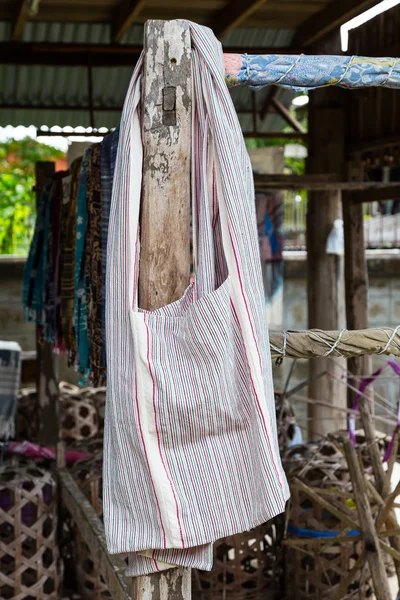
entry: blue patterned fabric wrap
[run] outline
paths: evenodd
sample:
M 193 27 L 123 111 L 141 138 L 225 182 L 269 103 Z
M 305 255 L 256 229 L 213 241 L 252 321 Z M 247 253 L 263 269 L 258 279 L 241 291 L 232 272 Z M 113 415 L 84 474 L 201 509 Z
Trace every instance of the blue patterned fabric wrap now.
M 106 276 L 106 262 L 109 216 L 111 203 L 112 189 L 119 135 L 119 126 L 110 134 L 105 137 L 101 146 L 101 193 L 102 215 L 102 261 L 103 283 L 105 286 Z M 106 364 L 106 349 L 105 304 L 105 290 L 103 290 L 103 295 L 102 300 L 103 304 L 102 317 L 102 333 L 104 345 L 104 364 Z
M 35 229 L 27 261 L 25 265 L 23 280 L 23 305 L 24 317 L 26 320 L 33 321 L 40 325 L 44 324 L 45 299 L 46 279 L 46 267 L 47 245 L 49 230 L 50 205 L 49 196 L 52 182 L 48 182 L 44 187 L 41 193 L 38 205 Z
M 265 86 L 273 84 L 298 91 L 309 90 L 321 87 L 336 86 L 347 88 L 377 87 L 400 88 L 400 58 L 375 58 L 356 56 L 268 55 L 244 55 L 231 55 L 241 57 L 241 68 L 235 73 L 225 73 L 226 81 L 229 86 L 245 85 L 253 89 L 260 89 Z
M 89 347 L 87 325 L 86 282 L 85 255 L 85 246 L 87 215 L 87 203 L 86 196 L 87 170 L 90 148 L 85 150 L 82 162 L 77 199 L 76 228 L 76 246 L 74 280 L 74 322 L 77 350 L 76 365 L 79 372 L 83 375 L 88 375 L 89 357 Z

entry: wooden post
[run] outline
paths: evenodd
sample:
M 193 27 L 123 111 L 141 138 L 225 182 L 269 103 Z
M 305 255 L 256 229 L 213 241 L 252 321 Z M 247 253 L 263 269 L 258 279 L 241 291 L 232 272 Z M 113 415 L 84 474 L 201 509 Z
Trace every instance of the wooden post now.
M 189 284 L 190 272 L 191 123 L 191 94 L 192 88 L 190 32 L 187 24 L 179 21 L 147 21 L 145 28 L 145 41 L 144 78 L 142 86 L 142 124 L 144 155 L 143 170 L 143 186 L 141 206 L 141 254 L 139 270 L 139 305 L 144 309 L 153 310 L 180 298 Z M 179 568 L 168 570 L 158 574 L 136 578 L 134 598 L 138 600 L 189 600 L 191 596 L 191 574 L 189 569 Z
M 308 325 L 310 329 L 317 328 L 325 330 L 340 330 L 345 327 L 344 298 L 343 257 L 326 253 L 326 242 L 335 220 L 342 217 L 341 191 L 332 189 L 310 193 L 308 202 L 307 225 L 308 304 Z M 343 90 L 335 89 L 321 89 L 311 93 L 309 121 L 310 137 L 309 157 L 307 163 L 308 173 L 342 174 L 344 164 L 344 135 Z M 322 405 L 309 405 L 309 433 L 310 439 L 316 439 L 338 429 L 344 428 L 346 424 L 343 413 L 334 410 L 334 406 L 345 408 L 347 404 L 346 398 L 347 394 L 345 385 L 330 376 L 316 378 L 318 373 L 328 371 L 343 379 L 345 362 L 342 358 L 327 357 L 310 361 L 310 376 L 309 397 L 331 403 L 332 409 Z
M 37 390 L 40 414 L 38 439 L 40 444 L 50 446 L 55 446 L 58 440 L 58 378 L 56 374 L 52 349 L 52 344 L 45 342 L 41 344 L 37 343 Z M 38 203 L 42 189 L 46 182 L 55 173 L 55 163 L 51 162 L 37 162 L 35 168 L 36 184 L 35 188 L 37 205 Z
M 347 440 L 344 444 L 344 448 L 353 487 L 354 497 L 359 517 L 360 528 L 365 545 L 366 554 L 373 581 L 375 595 L 378 600 L 391 600 L 392 596 L 390 591 L 378 535 L 375 526 L 365 486 L 364 478 L 360 468 L 356 453 L 351 441 Z

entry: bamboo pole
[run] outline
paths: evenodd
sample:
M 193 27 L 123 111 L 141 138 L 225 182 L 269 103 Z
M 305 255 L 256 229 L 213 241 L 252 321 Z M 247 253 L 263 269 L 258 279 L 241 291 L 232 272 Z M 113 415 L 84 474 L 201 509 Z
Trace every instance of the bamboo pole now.
M 347 440 L 344 444 L 344 449 L 352 482 L 355 501 L 359 517 L 361 533 L 365 544 L 366 555 L 371 573 L 374 586 L 374 590 L 377 600 L 391 600 L 392 598 L 386 573 L 380 543 L 373 519 L 364 481 L 356 453 L 351 441 Z

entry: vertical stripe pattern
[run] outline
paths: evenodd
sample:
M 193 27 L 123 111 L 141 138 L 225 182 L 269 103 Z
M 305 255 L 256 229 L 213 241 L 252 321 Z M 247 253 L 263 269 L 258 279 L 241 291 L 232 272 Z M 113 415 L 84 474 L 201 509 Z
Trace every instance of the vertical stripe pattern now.
M 190 23 L 193 49 L 194 92 L 192 177 L 193 199 L 194 280 L 180 300 L 154 311 L 143 311 L 135 305 L 140 244 L 138 227 L 142 161 L 139 113 L 141 59 L 132 78 L 122 117 L 111 206 L 107 258 L 106 309 L 108 375 L 104 465 L 105 525 L 109 552 L 130 552 L 128 575 L 139 575 L 179 565 L 212 569 L 212 541 L 256 526 L 283 511 L 289 492 L 279 457 L 272 378 L 256 222 L 252 173 L 241 130 L 225 81 L 221 46 L 209 29 Z

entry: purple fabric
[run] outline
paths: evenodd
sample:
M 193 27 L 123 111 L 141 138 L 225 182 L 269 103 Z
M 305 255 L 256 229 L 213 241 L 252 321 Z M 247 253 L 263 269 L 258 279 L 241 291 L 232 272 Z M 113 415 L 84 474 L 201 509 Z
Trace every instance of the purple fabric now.
M 378 378 L 386 368 L 390 366 L 397 375 L 400 376 L 400 365 L 396 362 L 392 360 L 388 360 L 387 363 L 377 370 L 371 375 L 361 379 L 355 398 L 353 409 L 358 411 L 359 405 L 359 400 L 364 394 L 366 389 Z M 349 430 L 350 438 L 355 446 L 356 445 L 355 422 L 355 415 L 353 414 L 349 416 Z M 394 441 L 394 433 L 392 439 L 386 451 L 383 461 L 384 463 L 389 459 L 392 449 Z M 397 419 L 396 430 L 400 425 L 400 395 L 399 395 Z

